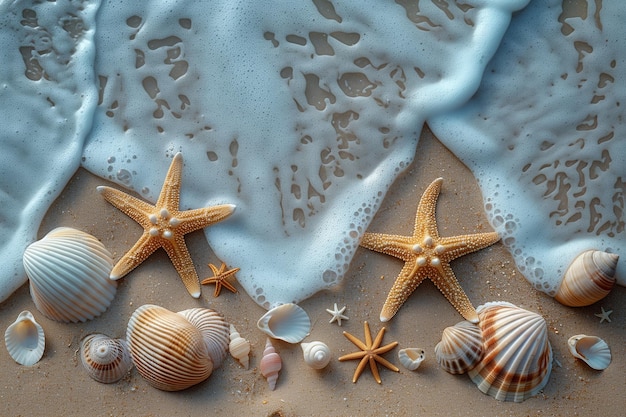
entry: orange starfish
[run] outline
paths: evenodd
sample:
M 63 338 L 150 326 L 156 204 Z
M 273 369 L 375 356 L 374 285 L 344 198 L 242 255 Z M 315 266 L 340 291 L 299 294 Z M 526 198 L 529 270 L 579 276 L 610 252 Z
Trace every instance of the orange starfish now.
M 139 265 L 159 248 L 163 248 L 167 253 L 190 295 L 195 298 L 200 297 L 201 289 L 198 276 L 185 243 L 184 235 L 193 231 L 203 228 L 220 221 L 232 214 L 235 208 L 233 204 L 228 204 L 184 211 L 179 211 L 179 201 L 183 162 L 182 153 L 177 153 L 174 157 L 165 179 L 160 195 L 155 206 L 123 192 L 106 186 L 96 187 L 106 200 L 141 225 L 144 229 L 143 234 L 135 244 L 118 262 L 110 273 L 110 278 L 114 280 L 120 279 Z
M 339 361 L 361 359 L 353 376 L 352 382 L 355 384 L 368 362 L 372 373 L 378 384 L 382 383 L 376 363 L 377 362 L 395 372 L 399 372 L 399 369 L 391 363 L 380 356 L 381 355 L 388 352 L 397 346 L 398 342 L 396 341 L 381 347 L 382 340 L 384 336 L 385 326 L 380 330 L 373 342 L 368 322 L 364 321 L 365 344 L 348 332 L 343 332 L 344 336 L 360 349 L 360 351 L 344 355 L 338 358 Z
M 240 270 L 240 268 L 236 268 L 226 271 L 226 265 L 223 261 L 219 269 L 214 265 L 210 263 L 208 265 L 211 269 L 214 276 L 204 279 L 200 284 L 215 284 L 214 297 L 218 297 L 221 291 L 221 288 L 224 287 L 234 293 L 238 292 L 236 288 L 226 280 Z
M 360 246 L 402 259 L 405 264 L 390 291 L 380 314 L 380 320 L 385 322 L 391 319 L 420 283 L 428 276 L 448 300 L 466 320 L 477 323 L 478 319 L 475 309 L 457 280 L 449 263 L 455 259 L 491 245 L 501 239 L 496 232 L 448 237 L 439 237 L 435 214 L 435 209 L 443 178 L 438 178 L 430 184 L 420 199 L 416 216 L 413 236 L 405 236 L 385 234 L 364 233 Z

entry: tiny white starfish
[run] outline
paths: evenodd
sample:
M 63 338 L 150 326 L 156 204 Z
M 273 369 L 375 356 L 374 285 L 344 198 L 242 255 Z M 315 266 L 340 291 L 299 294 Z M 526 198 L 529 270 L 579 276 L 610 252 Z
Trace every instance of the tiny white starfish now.
M 346 306 L 345 306 L 340 309 L 338 309 L 338 307 L 336 303 L 334 303 L 334 310 L 328 309 L 325 310 L 334 317 L 330 319 L 329 323 L 333 323 L 335 320 L 340 327 L 341 325 L 341 321 L 344 320 L 348 320 L 349 318 L 343 314 L 346 310 Z
M 601 318 L 600 323 L 604 322 L 605 320 L 610 323 L 611 322 L 610 315 L 613 311 L 611 310 L 607 311 L 606 312 L 602 306 L 601 308 L 601 313 L 594 314 L 595 316 Z

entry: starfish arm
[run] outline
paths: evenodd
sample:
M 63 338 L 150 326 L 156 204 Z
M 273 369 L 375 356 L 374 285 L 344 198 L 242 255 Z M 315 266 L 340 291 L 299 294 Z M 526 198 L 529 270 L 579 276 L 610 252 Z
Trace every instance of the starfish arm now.
M 345 337 L 361 350 L 366 350 L 370 347 L 366 345 L 361 341 L 351 334 L 347 332 L 344 331 L 343 333 Z
M 369 360 L 369 363 L 371 371 L 374 377 L 374 378 L 378 384 L 381 384 L 382 382 L 376 363 L 375 357 L 374 355 L 370 355 L 368 356 Z
M 492 245 L 500 240 L 500 236 L 495 231 L 490 233 L 484 233 L 451 237 L 440 238 L 438 244 L 445 248 L 445 252 L 440 256 L 442 260 L 448 262 L 452 260 Z
M 399 372 L 399 368 L 394 365 L 390 362 L 383 358 L 377 355 L 374 355 L 373 357 L 376 361 L 377 362 L 389 369 L 395 372 Z
M 236 293 L 239 291 L 231 284 L 224 279 L 222 280 L 221 281 L 221 285 L 226 288 L 230 291 L 234 293 Z M 225 276 L 224 278 L 226 278 Z
M 156 208 L 148 203 L 121 191 L 107 186 L 98 186 L 97 191 L 111 204 L 145 228 L 150 227 L 148 215 L 156 211 Z
M 175 268 L 179 274 L 186 288 L 191 296 L 198 299 L 201 293 L 201 289 L 198 276 L 182 235 L 175 235 L 168 243 L 163 245 Z
M 435 220 L 435 214 L 437 201 L 441 188 L 443 180 L 442 178 L 437 178 L 430 184 L 424 192 L 419 202 L 416 214 L 414 230 L 413 236 L 429 236 L 433 238 L 438 238 L 437 224 Z
M 384 337 L 385 329 L 386 331 L 385 327 L 382 327 L 380 331 L 378 333 L 373 343 L 371 344 L 370 345 L 371 349 L 375 349 L 379 347 L 381 345 L 383 337 Z
M 201 281 L 202 286 L 203 285 L 216 284 L 219 280 L 218 278 L 214 277 L 210 277 Z
M 381 355 L 388 352 L 393 349 L 398 345 L 398 344 L 397 340 L 393 342 L 384 346 L 376 348 L 371 352 L 377 355 Z
M 366 356 L 361 359 L 361 360 L 354 373 L 353 376 L 352 382 L 355 384 L 362 373 L 365 368 L 365 367 L 368 362 L 368 357 Z
M 365 344 L 368 350 L 372 348 L 372 339 L 369 324 L 367 321 L 364 321 Z M 383 328 L 379 334 L 382 332 L 384 333 L 384 330 Z
M 351 353 L 342 356 L 338 358 L 339 361 L 343 361 L 360 359 L 367 355 L 369 353 L 366 351 L 359 351 Z
M 110 273 L 110 279 L 117 280 L 125 276 L 139 265 L 161 246 L 157 240 L 151 237 L 148 233 L 144 232 L 132 248 L 119 260 Z
M 430 274 L 429 277 L 441 292 L 457 311 L 467 320 L 474 323 L 478 323 L 479 320 L 476 311 L 474 307 L 456 278 L 451 268 L 448 263 L 442 263 L 439 268 L 435 270 L 437 273 Z
M 178 219 L 179 223 L 178 227 L 183 235 L 197 230 L 201 229 L 218 222 L 230 216 L 234 211 L 236 206 L 231 204 L 223 204 L 225 205 L 220 205 L 178 212 L 175 216 Z
M 412 257 L 412 248 L 414 244 L 411 237 L 393 235 L 376 233 L 364 233 L 364 234 L 360 242 L 360 246 L 371 250 L 398 258 L 406 262 Z
M 380 320 L 383 322 L 389 321 L 413 292 L 426 276 L 424 272 L 423 268 L 419 268 L 412 262 L 407 262 L 396 279 L 387 297 L 380 314 Z
M 180 185 L 181 187 L 183 161 L 182 154 L 180 152 L 175 155 L 167 172 L 161 192 L 156 203 L 156 207 L 163 207 L 171 212 L 178 211 L 179 207 Z

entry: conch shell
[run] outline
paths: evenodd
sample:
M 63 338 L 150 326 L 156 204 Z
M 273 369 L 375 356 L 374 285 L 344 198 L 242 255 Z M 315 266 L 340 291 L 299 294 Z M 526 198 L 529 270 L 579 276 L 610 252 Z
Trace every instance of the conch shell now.
M 425 353 L 424 349 L 418 348 L 405 348 L 398 351 L 398 357 L 401 364 L 408 370 L 413 371 L 417 370 L 425 358 Z
M 582 360 L 593 369 L 598 370 L 603 370 L 607 368 L 611 362 L 612 359 L 610 349 L 607 343 L 602 339 L 596 336 L 589 336 L 582 334 L 570 337 L 568 341 L 568 346 L 571 354 L 575 357 Z
M 303 340 L 309 334 L 311 327 L 310 319 L 307 313 L 295 303 L 288 303 L 277 306 L 271 309 L 260 318 L 257 323 L 257 327 L 264 333 L 272 338 L 279 339 L 291 343 L 297 343 Z
M 325 368 L 329 363 L 331 359 L 331 353 L 329 348 L 324 342 L 318 341 L 314 341 L 310 342 L 305 342 L 301 343 L 301 347 L 303 351 L 303 355 L 305 363 L 310 367 L 317 370 Z
M 481 329 L 478 325 L 467 321 L 462 321 L 453 326 L 444 329 L 441 341 L 435 346 L 435 357 L 441 368 L 452 374 L 462 374 L 467 372 L 476 366 L 483 356 L 483 341 Z
M 249 365 L 249 355 L 251 348 L 250 342 L 246 339 L 240 336 L 239 332 L 235 328 L 231 323 L 230 328 L 230 336 L 229 351 L 232 356 L 245 368 L 243 369 L 248 369 Z
M 179 391 L 190 387 L 203 381 L 210 376 L 219 358 L 213 359 L 210 338 L 205 333 L 215 328 L 212 321 L 215 317 L 213 310 L 205 309 L 191 309 L 177 314 L 156 305 L 145 305 L 138 308 L 130 318 L 127 329 L 126 338 L 131 351 L 133 362 L 139 373 L 154 387 L 166 391 Z M 222 341 L 222 325 L 217 325 L 217 340 Z M 197 310 L 209 310 L 204 312 Z
M 270 390 L 274 390 L 276 385 L 277 379 L 282 366 L 282 361 L 279 355 L 276 351 L 269 338 L 267 338 L 265 347 L 259 367 L 262 375 L 266 378 Z
M 84 337 L 81 342 L 80 349 L 81 361 L 89 376 L 95 380 L 102 383 L 113 383 L 118 381 L 126 375 L 133 365 L 129 348 L 125 340 L 121 339 L 115 339 L 103 334 L 91 334 Z
M 23 311 L 18 316 L 14 323 L 9 326 L 5 332 L 5 344 L 10 356 L 18 363 L 22 365 L 29 366 L 36 364 L 42 358 L 45 348 L 45 337 L 43 329 L 35 320 L 34 317 L 30 311 Z
M 616 280 L 615 274 L 619 255 L 596 250 L 588 250 L 577 256 L 565 272 L 563 279 L 556 293 L 554 298 L 562 304 L 567 306 L 574 307 L 588 306 L 602 299 L 610 292 Z

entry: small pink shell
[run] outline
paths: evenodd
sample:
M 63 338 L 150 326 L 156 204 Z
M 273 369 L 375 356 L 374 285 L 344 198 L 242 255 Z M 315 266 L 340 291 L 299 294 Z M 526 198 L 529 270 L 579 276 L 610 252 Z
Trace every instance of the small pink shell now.
M 268 383 L 270 390 L 274 390 L 275 388 L 279 372 L 282 367 L 282 361 L 280 357 L 273 346 L 269 338 L 268 337 L 266 344 L 260 364 L 260 369 L 261 373 L 266 379 Z

